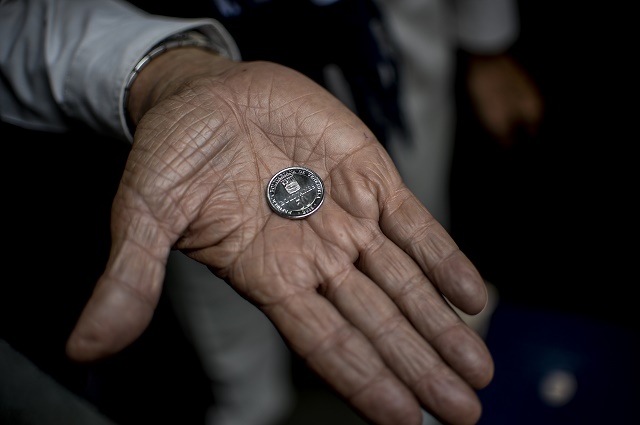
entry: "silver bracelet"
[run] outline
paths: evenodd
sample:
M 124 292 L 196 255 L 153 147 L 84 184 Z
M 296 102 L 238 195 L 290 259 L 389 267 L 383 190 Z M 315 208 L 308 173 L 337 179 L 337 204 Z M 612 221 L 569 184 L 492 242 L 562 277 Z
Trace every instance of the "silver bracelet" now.
M 154 58 L 169 50 L 182 47 L 199 47 L 211 51 L 218 52 L 216 45 L 200 32 L 196 31 L 188 31 L 173 35 L 165 39 L 158 44 L 143 57 L 136 65 L 128 76 L 124 91 L 123 102 L 123 109 L 129 130 L 132 136 L 136 127 L 132 125 L 128 110 L 128 104 L 131 87 L 137 78 L 141 70 Z

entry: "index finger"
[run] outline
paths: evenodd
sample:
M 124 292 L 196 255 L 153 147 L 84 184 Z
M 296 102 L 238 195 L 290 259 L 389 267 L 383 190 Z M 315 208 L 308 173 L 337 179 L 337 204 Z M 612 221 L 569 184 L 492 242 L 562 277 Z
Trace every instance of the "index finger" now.
M 408 189 L 404 188 L 393 193 L 384 200 L 381 210 L 380 226 L 384 234 L 398 246 L 412 257 L 429 279 L 447 298 L 454 305 L 464 312 L 470 314 L 476 314 L 482 311 L 489 299 L 484 281 L 474 264 L 464 254 L 446 231 L 428 212 L 418 199 L 410 193 Z

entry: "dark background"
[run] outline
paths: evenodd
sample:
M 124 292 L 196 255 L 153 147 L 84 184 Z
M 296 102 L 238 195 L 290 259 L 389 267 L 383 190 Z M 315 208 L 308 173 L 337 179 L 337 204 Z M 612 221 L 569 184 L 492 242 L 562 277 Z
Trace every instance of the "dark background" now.
M 636 265 L 635 205 L 638 193 L 634 170 L 635 111 L 629 56 L 637 50 L 623 24 L 628 11 L 548 1 L 521 1 L 522 36 L 512 51 L 532 74 L 543 94 L 546 107 L 544 120 L 536 138 L 523 137 L 513 149 L 500 149 L 476 124 L 463 90 L 458 91 L 459 120 L 452 180 L 452 235 L 500 294 L 501 306 L 488 342 L 496 357 L 496 380 L 482 394 L 487 424 L 526 423 L 525 417 L 544 423 L 630 423 L 628 413 L 637 397 L 637 321 L 635 309 Z M 108 255 L 110 198 L 103 193 L 114 193 L 129 148 L 84 132 L 52 137 L 1 125 L 4 153 L 5 236 L 4 279 L 0 296 L 0 335 L 42 367 L 90 399 L 100 397 L 103 410 L 122 425 L 148 423 L 198 424 L 211 397 L 194 354 L 186 342 L 167 302 L 163 298 L 150 327 L 140 339 L 112 360 L 87 368 L 72 364 L 64 358 L 64 342 L 91 290 L 85 282 L 96 282 Z M 299 403 L 286 425 L 359 424 L 363 422 L 294 356 L 292 370 Z M 564 412 L 539 406 L 527 389 L 549 363 L 541 362 L 549 353 L 566 360 L 585 389 Z M 86 247 L 106 246 L 98 255 Z M 536 411 L 546 412 L 542 419 L 531 413 Z
M 622 33 L 624 10 L 544 1 L 520 1 L 522 35 L 511 52 L 533 76 L 545 101 L 545 114 L 538 134 L 532 138 L 523 137 L 513 149 L 501 149 L 477 126 L 463 91 L 459 92 L 460 117 L 452 180 L 453 236 L 478 265 L 487 279 L 497 285 L 503 295 L 518 302 L 572 312 L 629 326 L 637 326 L 629 290 L 634 280 L 636 244 L 633 234 L 637 186 L 632 166 L 635 121 L 633 117 L 629 55 L 630 38 Z
M 545 102 L 545 114 L 538 133 L 533 137 L 521 136 L 514 148 L 502 149 L 480 128 L 471 110 L 460 74 L 458 90 L 459 118 L 452 180 L 452 235 L 466 254 L 474 261 L 485 278 L 498 289 L 499 299 L 486 339 L 497 366 L 494 380 L 480 395 L 485 409 L 480 425 L 508 425 L 634 423 L 634 407 L 640 398 L 638 387 L 639 325 L 634 294 L 637 283 L 636 201 L 638 196 L 634 149 L 636 122 L 632 90 L 636 80 L 630 75 L 630 52 L 634 50 L 627 23 L 629 10 L 603 4 L 541 1 L 519 1 L 523 29 L 519 41 L 510 51 L 525 67 L 537 83 Z M 575 394 L 562 406 L 549 406 L 540 395 L 540 383 L 554 371 L 564 371 L 575 380 Z

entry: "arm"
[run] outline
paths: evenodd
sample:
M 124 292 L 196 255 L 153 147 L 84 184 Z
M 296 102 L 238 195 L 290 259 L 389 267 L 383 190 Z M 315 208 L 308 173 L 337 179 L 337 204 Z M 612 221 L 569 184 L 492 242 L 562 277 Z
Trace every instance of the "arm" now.
M 525 134 L 534 134 L 542 118 L 543 110 L 543 101 L 536 84 L 514 57 L 509 54 L 509 49 L 515 42 L 519 34 L 519 18 L 516 0 L 456 0 L 456 12 L 459 46 L 468 56 L 466 75 L 466 85 L 470 99 L 480 121 L 491 135 L 503 146 L 508 147 L 514 143 L 516 135 L 522 129 Z
M 114 0 L 31 0 L 27 1 L 3 1 L 0 5 L 0 70 L 5 78 L 0 79 L 0 117 L 3 121 L 27 128 L 44 131 L 63 132 L 71 125 L 81 122 L 95 130 L 119 138 L 131 138 L 127 128 L 122 106 L 125 84 L 134 66 L 153 46 L 170 35 L 190 29 L 200 29 L 223 54 L 238 59 L 239 54 L 233 40 L 219 23 L 213 20 L 186 20 L 149 15 L 125 2 Z

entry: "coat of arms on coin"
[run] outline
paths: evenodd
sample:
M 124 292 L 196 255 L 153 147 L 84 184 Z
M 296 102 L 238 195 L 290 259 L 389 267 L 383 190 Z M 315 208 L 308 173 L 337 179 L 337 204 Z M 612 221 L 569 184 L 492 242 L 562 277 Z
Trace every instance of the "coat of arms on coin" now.
M 290 167 L 280 171 L 273 176 L 268 184 L 266 193 L 268 202 L 273 211 L 283 217 L 293 219 L 297 219 L 306 217 L 318 210 L 324 199 L 324 184 L 318 174 L 308 168 L 300 167 Z

